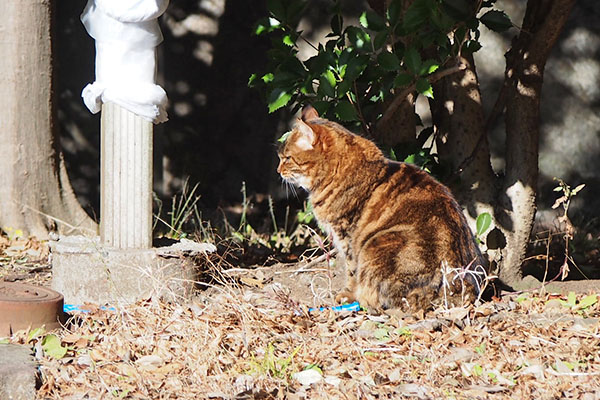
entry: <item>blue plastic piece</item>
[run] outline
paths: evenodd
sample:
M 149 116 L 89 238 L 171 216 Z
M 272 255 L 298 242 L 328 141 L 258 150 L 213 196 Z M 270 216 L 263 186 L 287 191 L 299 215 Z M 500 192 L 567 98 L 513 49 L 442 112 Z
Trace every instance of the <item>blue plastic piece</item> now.
M 360 307 L 359 302 L 355 301 L 355 302 L 348 304 L 341 305 L 339 306 L 329 307 L 309 308 L 309 312 L 319 311 L 323 311 L 329 309 L 339 312 L 346 311 L 351 311 L 355 312 L 360 310 Z
M 63 306 L 63 310 L 66 314 L 67 313 L 78 311 L 84 313 L 88 313 L 91 311 L 84 309 L 82 309 L 80 305 L 64 304 Z M 112 307 L 100 306 L 100 309 L 104 310 L 115 311 L 116 311 L 116 308 Z

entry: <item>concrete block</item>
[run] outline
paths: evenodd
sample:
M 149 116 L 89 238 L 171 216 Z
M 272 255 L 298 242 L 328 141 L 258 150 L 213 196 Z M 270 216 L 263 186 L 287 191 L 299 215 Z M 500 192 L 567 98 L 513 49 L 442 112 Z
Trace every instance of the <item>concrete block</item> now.
M 31 349 L 24 346 L 12 344 L 0 344 L 0 399 L 7 400 L 31 400 L 35 399 L 36 393 L 37 365 L 31 353 Z
M 189 298 L 194 290 L 197 273 L 189 258 L 184 256 L 201 252 L 211 252 L 216 250 L 213 245 L 197 243 L 188 240 L 169 247 L 145 249 L 117 249 L 103 246 L 98 237 L 68 236 L 51 243 L 53 275 L 52 288 L 63 294 L 66 304 L 83 304 L 87 302 L 98 304 L 129 304 L 139 300 L 158 297 L 170 301 Z

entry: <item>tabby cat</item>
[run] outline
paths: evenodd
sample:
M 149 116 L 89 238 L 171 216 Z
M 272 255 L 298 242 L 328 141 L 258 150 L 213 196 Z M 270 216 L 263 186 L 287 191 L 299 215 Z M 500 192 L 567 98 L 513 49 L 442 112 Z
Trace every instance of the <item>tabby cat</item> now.
M 314 108 L 308 106 L 278 151 L 280 161 L 277 171 L 287 181 L 300 186 L 308 191 L 315 215 L 320 224 L 331 233 L 340 258 L 346 263 L 347 287 L 335 299 L 340 302 L 358 300 L 363 307 L 377 311 L 396 309 L 407 311 L 427 310 L 444 300 L 447 305 L 459 305 L 463 300 L 472 301 L 478 292 L 478 280 L 471 271 L 484 262 L 460 207 L 448 189 L 425 172 L 410 164 L 388 160 L 373 142 L 350 132 L 338 124 L 319 117 Z

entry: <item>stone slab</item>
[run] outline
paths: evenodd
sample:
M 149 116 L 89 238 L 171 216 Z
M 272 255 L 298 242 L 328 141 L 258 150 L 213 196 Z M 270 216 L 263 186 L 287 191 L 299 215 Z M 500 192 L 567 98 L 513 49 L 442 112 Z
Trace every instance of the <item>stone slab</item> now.
M 0 399 L 7 400 L 34 400 L 36 395 L 37 366 L 30 348 L 24 346 L 12 344 L 0 344 Z
M 66 304 L 81 304 L 88 303 L 116 305 L 133 303 L 140 300 L 159 297 L 171 301 L 189 298 L 192 294 L 197 278 L 196 268 L 185 255 L 203 252 L 211 252 L 215 250 L 214 246 L 207 244 L 196 244 L 190 243 L 186 246 L 179 243 L 174 248 L 169 247 L 146 249 L 117 249 L 103 246 L 98 237 L 68 236 L 51 243 L 53 273 L 52 288 L 63 294 Z

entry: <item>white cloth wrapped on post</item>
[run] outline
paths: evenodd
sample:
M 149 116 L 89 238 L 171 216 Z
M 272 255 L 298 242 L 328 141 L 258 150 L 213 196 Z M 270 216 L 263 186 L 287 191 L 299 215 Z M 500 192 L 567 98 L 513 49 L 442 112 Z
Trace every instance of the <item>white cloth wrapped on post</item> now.
M 154 123 L 166 122 L 167 118 L 166 108 L 167 102 L 167 95 L 161 87 L 155 84 L 156 68 L 156 47 L 163 39 L 157 19 L 167 8 L 169 0 L 89 0 L 81 16 L 81 20 L 90 36 L 96 40 L 96 77 L 95 82 L 86 86 L 82 92 L 83 101 L 92 113 L 100 112 L 102 102 L 112 102 Z

